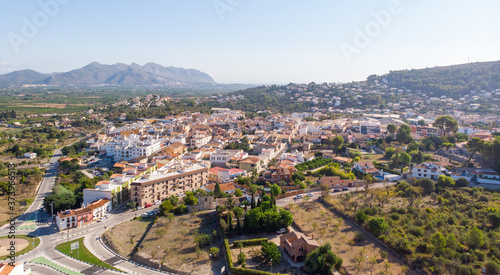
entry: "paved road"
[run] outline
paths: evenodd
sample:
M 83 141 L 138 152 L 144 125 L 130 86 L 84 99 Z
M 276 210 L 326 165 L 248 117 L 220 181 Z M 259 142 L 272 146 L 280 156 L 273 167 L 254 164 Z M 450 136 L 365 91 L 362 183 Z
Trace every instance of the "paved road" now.
M 283 207 L 288 205 L 291 203 L 298 203 L 302 201 L 304 199 L 294 199 L 294 195 L 289 197 L 277 200 L 277 206 Z M 370 190 L 371 189 L 385 188 L 387 186 L 391 186 L 397 184 L 394 182 L 390 182 L 386 183 L 375 183 L 370 186 Z M 348 191 L 336 192 L 332 192 L 332 190 L 330 190 L 330 195 L 333 196 L 337 196 L 346 193 L 356 192 L 356 188 L 355 187 L 351 187 Z M 311 199 L 309 200 L 314 200 L 318 199 L 321 194 L 322 191 L 321 191 L 310 192 L 313 196 L 309 198 Z M 365 189 L 363 187 L 359 187 L 358 191 L 363 190 Z M 305 193 L 301 195 L 305 197 L 307 196 Z

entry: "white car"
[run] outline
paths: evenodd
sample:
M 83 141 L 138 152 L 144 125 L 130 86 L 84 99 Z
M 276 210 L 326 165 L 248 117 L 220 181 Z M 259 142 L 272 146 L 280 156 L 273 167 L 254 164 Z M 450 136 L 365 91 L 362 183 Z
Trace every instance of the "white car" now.
M 278 234 L 282 234 L 287 232 L 287 229 L 286 228 L 282 228 L 277 231 Z

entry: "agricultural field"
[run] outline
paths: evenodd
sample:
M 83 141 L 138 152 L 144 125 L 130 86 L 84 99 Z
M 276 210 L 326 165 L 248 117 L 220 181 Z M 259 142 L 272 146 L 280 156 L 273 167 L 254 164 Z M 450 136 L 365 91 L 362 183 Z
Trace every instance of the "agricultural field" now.
M 210 259 L 209 254 L 209 248 L 216 247 L 222 251 L 222 245 L 217 234 L 213 235 L 214 230 L 217 230 L 216 220 L 213 212 L 195 212 L 197 213 L 171 217 L 159 217 L 156 221 L 153 219 L 139 219 L 126 222 L 119 225 L 113 228 L 105 234 L 106 240 L 110 246 L 122 255 L 130 257 L 135 254 L 140 257 L 150 259 L 154 262 L 181 271 L 193 274 L 210 274 L 210 270 L 220 270 L 224 263 L 224 257 L 222 252 L 215 258 Z M 196 241 L 200 242 L 201 249 L 197 249 Z
M 344 220 L 318 202 L 314 201 L 310 202 L 302 202 L 298 204 L 291 204 L 287 207 L 293 214 L 295 223 L 299 226 L 297 229 L 307 235 L 316 239 L 320 245 L 330 242 L 335 254 L 343 259 L 343 267 L 351 274 L 355 274 L 367 271 L 374 272 L 371 274 L 399 274 L 406 270 L 405 265 L 396 258 L 389 254 L 387 258 L 383 257 L 384 253 L 384 249 L 365 236 L 361 235 L 359 231 L 348 221 Z M 409 271 L 405 274 L 418 274 L 413 272 Z

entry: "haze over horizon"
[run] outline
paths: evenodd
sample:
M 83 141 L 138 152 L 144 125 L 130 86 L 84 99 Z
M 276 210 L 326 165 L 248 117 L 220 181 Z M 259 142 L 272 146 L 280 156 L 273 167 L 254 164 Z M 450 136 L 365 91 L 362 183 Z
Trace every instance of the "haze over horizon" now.
M 499 1 L 442 1 L 438 3 L 430 1 L 316 1 L 312 3 L 297 1 L 272 1 L 218 0 L 182 2 L 151 1 L 147 3 L 131 1 L 96 1 L 42 0 L 38 1 L 3 1 L 0 5 L 0 74 L 23 69 L 31 69 L 44 73 L 68 71 L 82 67 L 92 62 L 104 64 L 135 63 L 142 65 L 152 61 L 161 65 L 196 69 L 209 74 L 219 83 L 279 84 L 293 82 L 346 82 L 362 80 L 372 74 L 383 74 L 393 70 L 443 66 L 471 62 L 500 60 L 500 18 L 496 13 L 500 8 Z

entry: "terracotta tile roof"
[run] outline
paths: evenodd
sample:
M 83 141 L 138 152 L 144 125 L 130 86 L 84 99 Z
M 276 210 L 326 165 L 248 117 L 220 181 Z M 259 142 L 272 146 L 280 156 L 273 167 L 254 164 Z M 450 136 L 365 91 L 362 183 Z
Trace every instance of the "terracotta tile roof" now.
M 0 266 L 0 275 L 5 275 L 10 274 L 15 267 L 15 266 L 10 265 L 5 263 L 1 263 Z M 17 265 L 19 264 L 15 264 L 13 265 Z
M 100 199 L 90 204 L 88 207 L 89 208 L 93 210 L 94 209 L 101 207 L 107 203 L 111 201 L 110 200 L 105 198 L 106 199 Z

